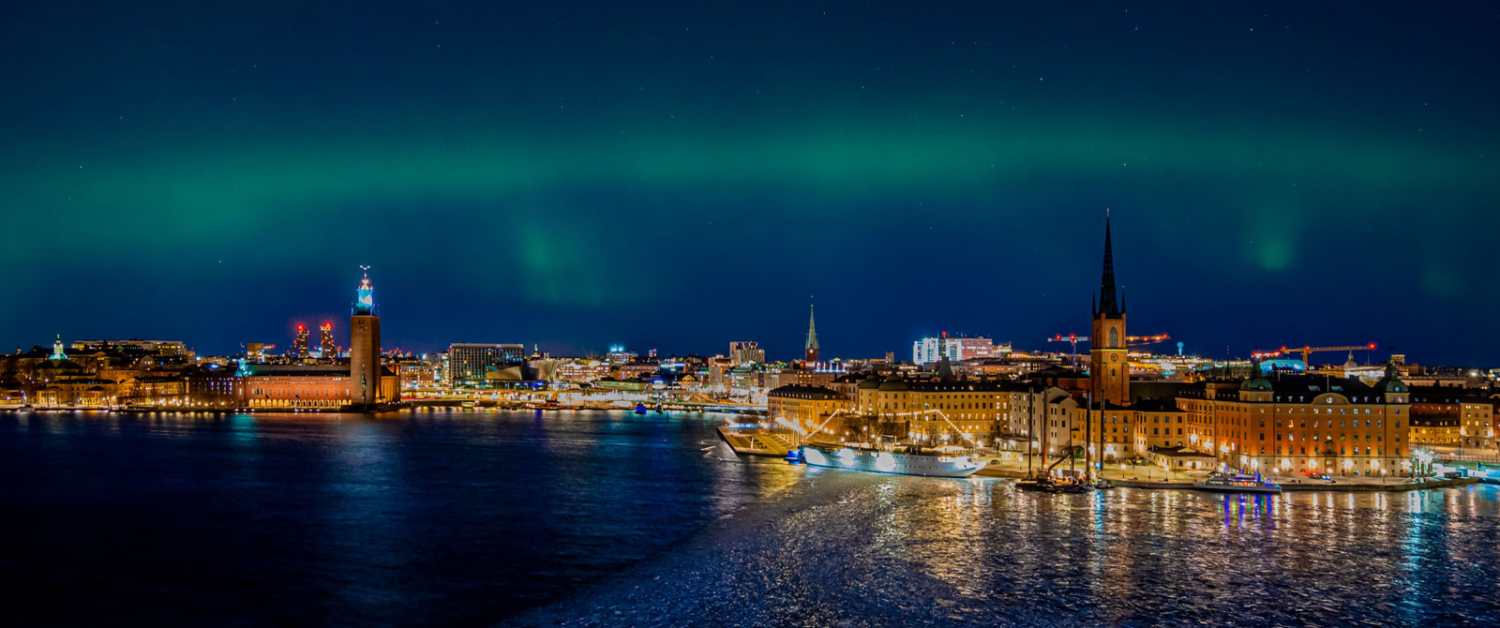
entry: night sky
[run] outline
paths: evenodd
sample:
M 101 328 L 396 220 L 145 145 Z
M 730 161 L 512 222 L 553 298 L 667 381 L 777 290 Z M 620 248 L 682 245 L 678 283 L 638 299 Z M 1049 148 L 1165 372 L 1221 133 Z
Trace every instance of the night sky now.
M 724 353 L 730 340 L 759 340 L 774 360 L 799 356 L 812 294 L 825 357 L 909 356 L 915 338 L 938 332 L 981 334 L 1035 349 L 1052 333 L 1087 333 L 1090 296 L 1098 287 L 1105 207 L 1112 209 L 1117 269 L 1134 333 L 1169 333 L 1203 356 L 1246 355 L 1257 346 L 1381 343 L 1420 363 L 1496 364 L 1496 268 L 1500 10 L 1488 3 L 1102 3 L 1038 7 L 908 2 L 442 3 L 395 10 L 376 3 L 11 3 L 0 16 L 0 262 L 0 348 L 96 337 L 180 338 L 204 353 L 232 352 L 250 340 L 288 346 L 294 323 L 334 320 L 342 344 L 361 264 L 371 265 L 387 348 L 433 350 L 452 342 L 522 342 L 565 353 L 601 353 L 611 342 L 669 353 Z

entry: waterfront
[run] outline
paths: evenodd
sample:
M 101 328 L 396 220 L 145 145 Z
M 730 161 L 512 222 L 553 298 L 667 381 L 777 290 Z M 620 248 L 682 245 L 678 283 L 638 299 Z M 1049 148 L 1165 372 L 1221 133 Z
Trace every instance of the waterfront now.
M 10 614 L 43 624 L 98 624 L 106 617 L 141 624 L 485 625 L 658 552 L 750 500 L 771 495 L 798 479 L 801 470 L 782 464 L 724 464 L 702 449 L 718 444 L 713 415 L 582 412 L 466 412 L 454 410 L 370 418 L 356 415 L 296 414 L 215 415 L 211 414 L 114 415 L 102 413 L 0 414 L 0 529 L 7 541 L 0 563 Z
M 456 410 L 372 418 L 354 415 L 0 414 L 0 506 L 7 545 L 0 562 L 13 612 L 28 625 L 123 623 L 402 625 L 576 624 L 911 625 L 1181 625 L 1205 622 L 1244 625 L 1493 625 L 1500 621 L 1500 489 L 1489 486 L 1394 494 L 1301 493 L 1262 498 L 1126 489 L 1081 496 L 1023 494 L 1000 479 L 942 480 L 793 467 L 774 460 L 724 459 L 712 415 L 581 412 L 465 412 Z

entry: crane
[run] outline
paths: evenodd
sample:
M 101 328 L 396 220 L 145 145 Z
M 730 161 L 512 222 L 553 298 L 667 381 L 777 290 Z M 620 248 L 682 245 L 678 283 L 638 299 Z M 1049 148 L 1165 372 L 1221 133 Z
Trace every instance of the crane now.
M 1151 336 L 1126 336 L 1126 347 L 1139 347 L 1159 343 L 1170 339 L 1169 334 L 1162 334 Z M 1090 342 L 1090 337 L 1073 334 L 1064 335 L 1058 334 L 1046 340 L 1050 342 L 1068 342 L 1072 345 L 1073 363 L 1076 368 L 1076 345 L 1080 342 Z
M 1377 348 L 1377 343 L 1371 342 L 1365 345 L 1349 346 L 1316 347 L 1306 346 L 1298 348 L 1296 347 L 1289 348 L 1283 345 L 1278 353 L 1288 354 L 1294 352 L 1303 354 L 1301 360 L 1305 370 L 1309 365 L 1309 357 L 1312 353 L 1321 352 L 1340 351 L 1373 350 Z

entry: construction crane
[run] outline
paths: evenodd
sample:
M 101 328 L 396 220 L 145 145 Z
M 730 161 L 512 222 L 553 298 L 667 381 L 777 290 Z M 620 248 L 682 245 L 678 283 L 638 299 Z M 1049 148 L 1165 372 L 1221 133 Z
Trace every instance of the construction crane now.
M 1281 347 L 1279 353 L 1285 354 L 1289 354 L 1294 352 L 1301 353 L 1301 359 L 1304 370 L 1309 367 L 1309 358 L 1312 353 L 1321 352 L 1342 352 L 1346 351 L 1350 352 L 1358 350 L 1373 350 L 1377 348 L 1377 343 L 1371 342 L 1365 345 L 1351 346 L 1316 347 L 1306 346 L 1299 348 L 1295 347 L 1289 348 L 1285 346 Z
M 1171 339 L 1166 333 L 1152 336 L 1126 336 L 1126 347 L 1139 347 L 1158 343 Z M 1079 342 L 1090 343 L 1090 337 L 1073 334 L 1064 335 L 1059 334 L 1047 339 L 1048 342 L 1069 342 L 1072 346 L 1072 363 L 1076 369 L 1076 347 Z

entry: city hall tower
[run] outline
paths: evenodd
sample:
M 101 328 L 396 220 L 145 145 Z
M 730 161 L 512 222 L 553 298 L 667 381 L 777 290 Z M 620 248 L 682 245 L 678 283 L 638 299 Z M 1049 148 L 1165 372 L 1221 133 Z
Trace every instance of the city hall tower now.
M 367 273 L 369 266 L 361 266 L 365 273 L 357 289 L 357 297 L 350 323 L 350 403 L 357 406 L 370 406 L 380 402 L 381 372 L 380 318 L 375 314 L 373 300 L 373 287 Z

